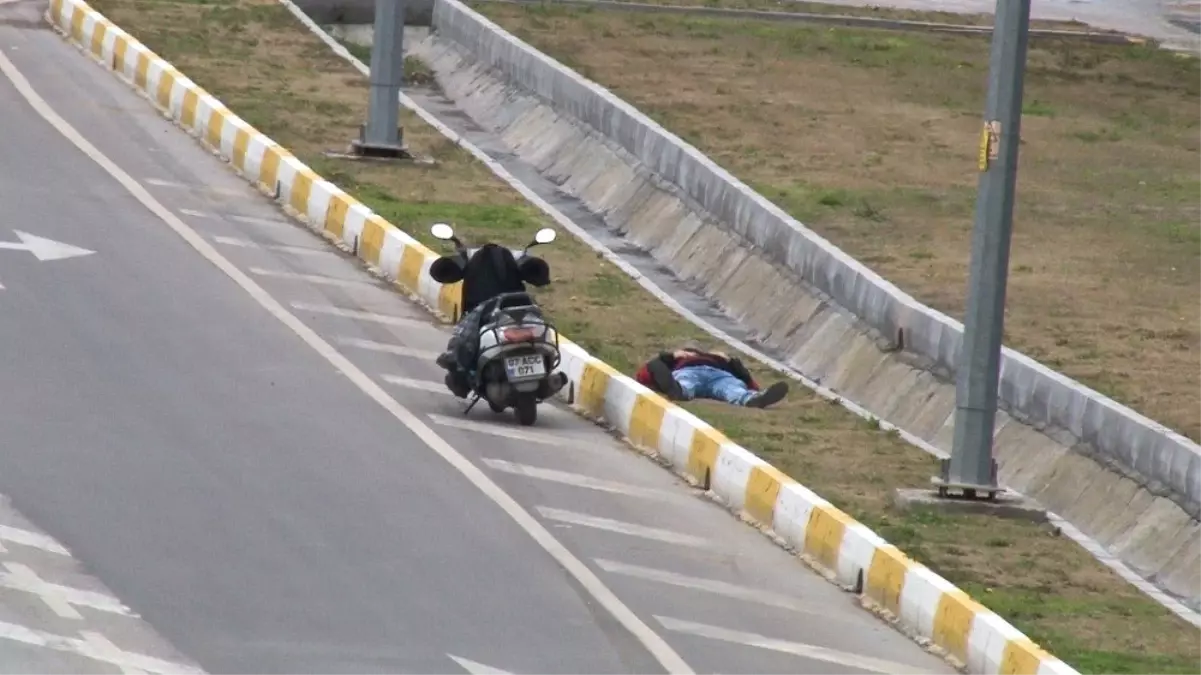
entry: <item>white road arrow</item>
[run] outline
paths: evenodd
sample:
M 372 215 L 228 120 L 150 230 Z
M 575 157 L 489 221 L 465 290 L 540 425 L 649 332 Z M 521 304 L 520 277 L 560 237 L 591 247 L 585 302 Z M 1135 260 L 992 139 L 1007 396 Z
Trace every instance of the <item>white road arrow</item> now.
M 452 655 L 446 654 L 448 656 L 472 675 L 511 675 L 509 672 Z
M 96 252 L 90 250 L 59 242 L 20 231 L 14 231 L 21 242 L 0 242 L 0 249 L 17 250 L 22 250 L 30 252 L 40 261 L 58 260 L 89 255 Z

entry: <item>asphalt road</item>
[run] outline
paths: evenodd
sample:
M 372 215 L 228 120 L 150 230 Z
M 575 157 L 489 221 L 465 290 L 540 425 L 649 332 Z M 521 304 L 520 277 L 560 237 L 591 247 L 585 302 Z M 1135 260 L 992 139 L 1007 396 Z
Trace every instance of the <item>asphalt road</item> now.
M 0 668 L 16 672 L 123 672 L 172 671 L 170 663 L 127 657 L 134 652 L 215 672 L 484 672 L 478 664 L 510 672 L 663 672 L 645 646 L 505 511 L 317 350 L 190 244 L 33 109 L 9 79 L 0 77 L 0 473 L 0 489 L 16 510 L 1 509 L 0 536 Z M 697 672 L 754 673 L 950 672 L 950 668 L 854 605 L 853 600 L 664 470 L 563 409 L 545 408 L 537 428 L 525 429 L 481 409 L 464 422 L 459 403 L 444 392 L 433 356 L 447 335 L 414 305 L 370 277 L 358 263 L 294 223 L 123 85 L 49 31 L 27 24 L 45 5 L 22 2 L 0 5 L 0 49 L 56 113 L 243 273 L 494 481 Z M 16 246 L 31 234 L 93 252 L 45 261 Z M 63 251 L 43 244 L 43 257 Z

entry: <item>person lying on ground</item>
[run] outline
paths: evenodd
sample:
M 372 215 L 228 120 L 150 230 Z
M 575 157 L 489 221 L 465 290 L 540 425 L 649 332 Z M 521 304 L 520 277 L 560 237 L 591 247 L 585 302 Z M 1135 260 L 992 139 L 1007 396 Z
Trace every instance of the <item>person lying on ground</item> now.
M 719 352 L 709 352 L 691 344 L 672 351 L 664 351 L 641 367 L 634 377 L 639 383 L 673 400 L 691 400 L 697 398 L 706 398 L 751 408 L 765 408 L 782 400 L 788 392 L 788 383 L 776 382 L 763 391 L 740 360 Z

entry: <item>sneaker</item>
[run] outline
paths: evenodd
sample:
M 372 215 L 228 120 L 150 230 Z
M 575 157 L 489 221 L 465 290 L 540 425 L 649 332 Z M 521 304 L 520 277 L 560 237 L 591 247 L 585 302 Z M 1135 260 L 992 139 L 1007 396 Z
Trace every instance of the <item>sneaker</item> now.
M 648 365 L 648 370 L 656 389 L 671 400 L 680 400 L 684 398 L 682 388 L 672 375 L 672 371 L 668 365 L 657 359 L 654 359 Z
M 745 407 L 756 408 L 762 409 L 777 403 L 785 397 L 789 388 L 787 382 L 776 382 L 763 391 L 755 395 L 745 403 Z

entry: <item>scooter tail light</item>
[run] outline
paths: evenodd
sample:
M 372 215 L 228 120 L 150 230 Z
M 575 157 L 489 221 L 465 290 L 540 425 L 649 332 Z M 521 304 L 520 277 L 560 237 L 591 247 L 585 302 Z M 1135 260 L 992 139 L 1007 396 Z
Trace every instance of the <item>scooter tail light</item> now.
M 504 329 L 503 334 L 506 342 L 522 342 L 533 341 L 535 337 L 533 329 L 523 328 L 508 328 Z

